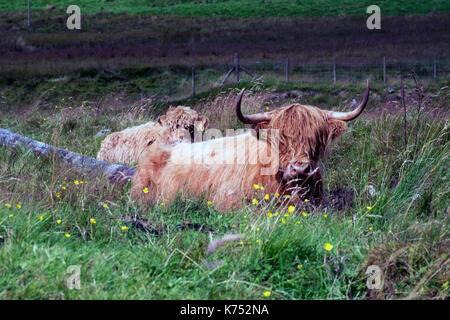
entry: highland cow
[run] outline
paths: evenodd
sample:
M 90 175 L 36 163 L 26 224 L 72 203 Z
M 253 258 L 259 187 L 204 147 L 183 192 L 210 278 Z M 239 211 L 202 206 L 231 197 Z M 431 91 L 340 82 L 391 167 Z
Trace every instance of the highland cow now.
M 369 81 L 362 103 L 352 112 L 337 112 L 320 109 L 316 107 L 297 104 L 281 107 L 273 111 L 250 115 L 243 115 L 241 111 L 241 102 L 244 90 L 239 95 L 236 105 L 237 119 L 246 124 L 252 124 L 254 131 L 234 136 L 190 144 L 183 143 L 172 146 L 151 145 L 141 156 L 132 186 L 132 196 L 145 203 L 152 203 L 162 198 L 170 202 L 179 191 L 194 196 L 206 195 L 219 211 L 224 211 L 242 206 L 255 195 L 254 185 L 264 186 L 264 192 L 285 199 L 289 202 L 295 202 L 308 197 L 320 200 L 322 196 L 322 180 L 318 164 L 319 158 L 326 156 L 329 144 L 344 133 L 347 127 L 346 122 L 354 119 L 359 116 L 366 106 L 369 98 Z
M 203 116 L 199 116 L 197 112 L 187 107 L 178 106 L 177 108 L 170 107 L 166 115 L 160 116 L 156 122 L 151 122 L 110 134 L 102 141 L 100 149 L 97 155 L 97 159 L 116 163 L 129 164 L 138 162 L 139 157 L 146 147 L 154 143 L 158 144 L 167 145 L 182 141 L 189 142 L 193 142 L 195 131 L 203 131 L 208 125 L 209 121 L 207 117 Z

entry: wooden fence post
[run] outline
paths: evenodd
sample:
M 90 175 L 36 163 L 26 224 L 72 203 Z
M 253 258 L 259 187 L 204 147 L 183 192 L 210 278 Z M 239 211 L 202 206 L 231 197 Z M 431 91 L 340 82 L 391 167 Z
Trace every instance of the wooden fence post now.
M 192 87 L 191 94 L 193 98 L 195 95 L 195 67 L 192 67 L 191 75 L 192 79 Z
M 285 81 L 288 82 L 289 82 L 289 58 L 287 58 L 285 68 Z
M 433 78 L 436 79 L 437 75 L 437 58 L 438 57 L 434 56 L 434 60 L 433 71 Z
M 334 57 L 333 62 L 333 81 L 335 85 L 336 83 L 336 57 Z
M 235 53 L 234 60 L 234 66 L 235 76 L 235 80 L 236 84 L 239 83 L 239 57 L 238 53 Z
M 386 60 L 384 55 L 383 58 L 383 82 L 386 83 Z
M 31 9 L 31 3 L 30 5 L 31 0 L 28 0 L 27 18 L 27 27 L 30 28 L 31 24 L 31 11 L 30 13 Z

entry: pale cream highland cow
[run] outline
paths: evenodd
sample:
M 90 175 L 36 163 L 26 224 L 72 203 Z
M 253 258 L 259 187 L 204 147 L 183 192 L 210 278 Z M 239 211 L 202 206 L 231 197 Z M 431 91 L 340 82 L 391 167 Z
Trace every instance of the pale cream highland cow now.
M 195 131 L 204 131 L 208 125 L 209 121 L 206 116 L 199 116 L 197 112 L 187 107 L 179 106 L 175 108 L 170 107 L 166 114 L 158 118 L 156 122 L 149 122 L 139 126 L 128 128 L 122 131 L 113 133 L 109 135 L 102 141 L 100 149 L 97 155 L 97 159 L 115 163 L 130 164 L 138 162 L 139 157 L 146 147 L 155 143 L 165 145 L 169 145 L 180 141 L 189 142 L 193 141 Z

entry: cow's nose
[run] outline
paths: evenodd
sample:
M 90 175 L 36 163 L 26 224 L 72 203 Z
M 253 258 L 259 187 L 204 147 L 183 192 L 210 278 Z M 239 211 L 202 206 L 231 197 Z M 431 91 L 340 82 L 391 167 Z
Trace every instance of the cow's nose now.
M 295 178 L 300 177 L 307 174 L 310 170 L 310 164 L 308 163 L 300 163 L 295 161 L 291 161 L 287 166 L 284 172 L 283 176 L 285 180 L 287 180 Z

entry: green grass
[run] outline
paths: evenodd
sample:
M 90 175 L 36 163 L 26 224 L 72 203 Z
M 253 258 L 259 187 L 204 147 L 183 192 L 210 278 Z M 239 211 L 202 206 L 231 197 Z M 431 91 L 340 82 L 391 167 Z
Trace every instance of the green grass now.
M 143 0 L 118 0 L 114 1 L 96 0 L 81 0 L 77 2 L 83 13 L 93 14 L 102 10 L 112 12 L 144 13 L 155 15 L 201 16 L 208 17 L 214 16 L 229 17 L 308 17 L 354 15 L 361 16 L 366 15 L 366 8 L 374 3 L 368 0 L 357 1 L 353 0 L 338 1 L 324 0 L 289 1 L 285 0 L 230 0 L 196 1 L 174 0 L 159 0 L 155 1 Z M 376 3 L 381 9 L 382 14 L 388 15 L 403 14 L 425 14 L 432 11 L 439 12 L 450 11 L 450 5 L 448 1 L 436 0 L 426 2 L 418 0 L 408 1 L 395 1 L 381 0 Z M 49 2 L 57 7 L 67 7 L 74 3 L 67 0 L 56 0 L 52 1 L 42 0 L 31 0 L 33 10 L 44 9 Z M 15 0 L 0 4 L 0 11 L 26 10 L 28 2 Z
M 327 192 L 345 188 L 355 193 L 353 204 L 342 209 L 316 209 L 306 204 L 284 220 L 285 209 L 276 207 L 274 200 L 261 202 L 258 206 L 249 205 L 238 211 L 220 213 L 206 203 L 208 198 L 189 198 L 143 210 L 129 196 L 129 185 L 125 190 L 111 186 L 101 178 L 85 177 L 62 166 L 56 161 L 36 159 L 34 155 L 22 149 L 13 152 L 5 149 L 0 153 L 0 234 L 3 239 L 0 251 L 0 299 L 309 299 L 358 299 L 370 297 L 397 298 L 406 296 L 448 298 L 449 258 L 448 184 L 449 144 L 448 120 L 431 118 L 427 114 L 420 122 L 419 147 L 414 146 L 415 111 L 408 113 L 409 135 L 408 148 L 403 150 L 403 117 L 389 115 L 358 119 L 352 123 L 346 134 L 334 144 L 328 159 L 324 185 Z M 59 94 L 59 108 L 6 111 L 0 119 L 0 125 L 42 141 L 94 156 L 102 139 L 92 137 L 101 129 L 107 127 L 117 130 L 149 120 L 162 111 L 155 108 L 125 103 L 97 113 L 89 106 L 79 107 L 76 96 L 70 98 Z M 211 230 L 214 239 L 230 233 L 244 233 L 245 240 L 230 243 L 207 257 L 205 251 L 210 239 L 209 233 L 193 228 L 180 228 L 186 222 Z M 343 89 L 322 84 L 296 88 L 303 90 L 315 90 L 316 94 L 300 102 L 313 102 L 319 94 L 321 104 L 334 105 Z M 378 264 L 385 273 L 385 289 L 373 295 L 366 290 L 365 268 L 371 264 Z M 212 97 L 229 94 L 224 90 L 190 101 L 195 108 L 211 117 L 213 126 L 218 127 L 220 116 L 202 107 Z M 69 290 L 65 285 L 69 265 L 79 265 L 81 269 L 81 290 Z M 136 215 L 149 221 L 159 234 L 142 232 L 120 219 Z M 444 92 L 437 93 L 433 101 L 434 106 L 448 106 Z M 365 190 L 370 183 L 379 193 L 373 198 L 368 196 Z M 224 261 L 217 269 L 208 269 L 204 263 Z M 377 102 L 374 98 L 366 114 L 376 113 Z M 361 86 L 348 86 L 349 95 L 361 91 Z M 374 87 L 372 93 L 383 94 L 382 88 Z M 325 243 L 332 243 L 332 251 L 324 250 Z M 261 295 L 265 290 L 273 294 L 268 298 Z M 259 191 L 254 195 L 261 200 L 264 194 Z M 275 82 L 279 89 L 292 89 Z M 279 215 L 267 217 L 268 210 Z M 88 182 L 76 186 L 75 180 Z

